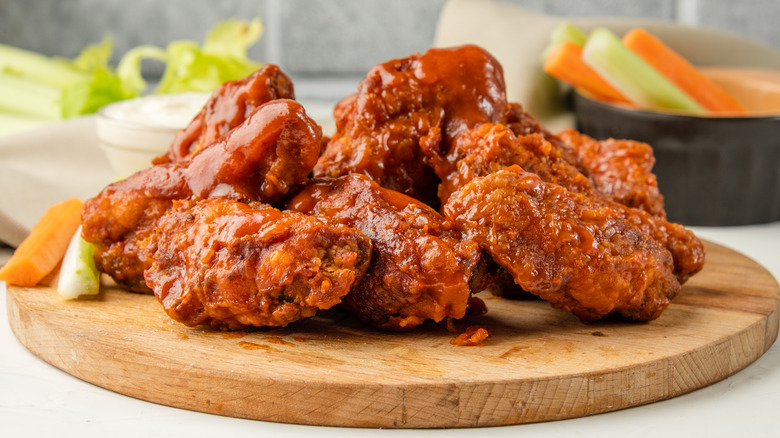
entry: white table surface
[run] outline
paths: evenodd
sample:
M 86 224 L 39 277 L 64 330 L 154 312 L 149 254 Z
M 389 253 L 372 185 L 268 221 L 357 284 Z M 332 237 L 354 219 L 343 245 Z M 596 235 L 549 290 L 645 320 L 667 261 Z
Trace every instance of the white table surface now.
M 273 436 L 277 438 L 316 436 L 321 438 L 370 436 L 409 437 L 448 437 L 481 436 L 489 431 L 491 438 L 532 436 L 557 437 L 594 436 L 605 437 L 737 437 L 780 436 L 780 346 L 774 344 L 766 354 L 743 370 L 724 380 L 688 394 L 664 401 L 614 412 L 564 421 L 482 429 L 420 430 L 377 430 L 316 427 L 272 423 L 222 417 L 163 406 L 131 398 L 82 381 L 44 362 L 25 349 L 15 338 L 8 325 L 5 297 L 0 301 L 0 423 L 5 437 L 25 436 L 135 437 L 171 433 L 183 436 L 212 436 L 222 434 L 234 436 Z M 776 278 L 780 278 L 780 221 L 771 224 L 723 228 L 693 228 L 700 237 L 732 248 L 756 260 L 768 269 Z

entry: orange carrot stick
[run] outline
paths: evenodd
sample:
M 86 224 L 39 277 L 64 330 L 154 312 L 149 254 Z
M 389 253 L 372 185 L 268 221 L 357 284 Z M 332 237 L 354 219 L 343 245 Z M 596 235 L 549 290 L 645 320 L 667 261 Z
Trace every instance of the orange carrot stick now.
M 53 205 L 44 214 L 34 226 L 28 236 L 18 247 L 6 265 L 0 268 L 0 280 L 14 285 L 31 287 L 37 284 L 54 269 L 63 257 L 73 235 L 81 222 L 81 215 L 82 203 L 79 199 L 73 198 Z
M 551 50 L 545 62 L 544 67 L 545 72 L 571 85 L 588 93 L 598 99 L 626 103 L 631 103 L 623 94 L 608 83 L 582 60 L 582 47 L 570 41 L 564 41 Z
M 689 62 L 666 45 L 659 39 L 643 29 L 636 28 L 624 35 L 622 43 L 649 64 L 670 81 L 676 85 L 704 108 L 713 112 L 744 114 L 745 110 L 736 100 L 703 75 Z

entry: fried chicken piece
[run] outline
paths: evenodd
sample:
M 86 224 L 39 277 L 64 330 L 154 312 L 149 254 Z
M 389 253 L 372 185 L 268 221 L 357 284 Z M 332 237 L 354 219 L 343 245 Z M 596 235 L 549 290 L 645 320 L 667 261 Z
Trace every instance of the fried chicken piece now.
M 437 203 L 435 190 L 437 178 L 423 160 L 420 145 L 427 144 L 429 149 L 437 149 L 442 142 L 464 130 L 485 122 L 501 122 L 508 114 L 502 68 L 490 54 L 475 45 L 448 49 L 434 49 L 402 59 L 391 60 L 373 68 L 359 85 L 357 93 L 339 104 L 336 113 L 336 130 L 315 168 L 314 177 L 335 177 L 351 173 L 365 174 L 386 188 L 398 191 L 432 205 Z
M 151 294 L 151 290 L 145 283 L 143 274 L 146 264 L 138 242 L 152 232 L 158 219 L 171 205 L 174 199 L 184 199 L 192 194 L 186 182 L 185 169 L 178 165 L 153 166 L 107 186 L 97 196 L 86 201 L 82 210 L 82 237 L 95 245 L 95 263 L 99 270 L 108 274 L 121 286 L 132 291 Z
M 95 197 L 86 202 L 82 213 L 83 237 L 96 245 L 96 265 L 124 287 L 137 292 L 150 292 L 143 278 L 143 271 L 148 265 L 138 248 L 138 241 L 144 238 L 153 230 L 156 220 L 178 199 L 200 199 L 212 196 L 225 196 L 240 200 L 273 202 L 285 195 L 291 187 L 302 183 L 316 162 L 320 146 L 320 128 L 307 116 L 299 103 L 289 100 L 274 100 L 255 109 L 244 122 L 210 147 L 199 151 L 189 160 L 179 163 L 160 164 L 141 171 L 124 180 L 111 184 Z
M 234 198 L 272 203 L 280 199 L 289 192 L 291 188 L 304 182 L 318 160 L 321 143 L 321 128 L 306 114 L 302 105 L 292 100 L 280 99 L 262 105 L 254 110 L 243 123 L 232 130 L 219 141 L 195 154 L 189 161 L 181 164 L 186 167 L 188 183 L 195 197 L 222 196 L 228 195 Z
M 652 172 L 652 168 L 655 163 L 652 147 L 648 144 L 636 141 L 611 139 L 598 141 L 573 129 L 568 129 L 559 133 L 558 137 L 573 148 L 582 162 L 591 169 L 591 175 L 598 190 L 620 203 L 630 207 L 639 208 L 659 218 L 665 218 L 663 197 L 659 191 L 656 177 Z
M 292 81 L 275 65 L 269 64 L 247 77 L 227 82 L 218 87 L 198 114 L 185 129 L 178 132 L 167 153 L 155 159 L 154 164 L 185 161 L 199 150 L 216 142 L 229 131 L 242 123 L 256 107 L 276 99 L 295 99 Z
M 484 124 L 462 132 L 445 144 L 447 149 L 428 148 L 429 144 L 421 144 L 423 152 L 437 175 L 443 182 L 439 190 L 439 197 L 443 203 L 450 193 L 475 176 L 484 176 L 493 171 L 516 163 L 526 170 L 539 174 L 544 181 L 560 184 L 577 193 L 590 194 L 596 191 L 615 201 L 630 207 L 642 209 L 660 218 L 665 218 L 663 198 L 658 189 L 656 178 L 651 171 L 655 161 L 651 147 L 645 143 L 628 140 L 614 140 L 598 141 L 573 129 L 564 130 L 557 135 L 551 134 L 518 104 L 509 102 L 506 116 L 501 124 Z
M 556 135 L 553 134 L 543 126 L 530 114 L 524 111 L 523 106 L 517 103 L 510 102 L 508 112 L 503 123 L 518 137 L 522 137 L 531 134 L 538 134 L 548 141 L 561 157 L 579 170 L 586 178 L 591 178 L 591 169 L 584 163 L 576 150 L 572 146 Z
M 541 134 L 546 137 L 553 137 L 538 121 L 535 117 L 525 111 L 521 104 L 513 102 L 508 103 L 508 111 L 503 124 L 504 124 L 512 130 L 515 135 L 519 136 L 531 134 Z
M 453 225 L 430 207 L 403 194 L 383 188 L 364 175 L 350 174 L 338 178 L 314 180 L 292 199 L 287 208 L 321 217 L 331 222 L 355 228 L 370 238 L 373 245 L 371 265 L 363 278 L 343 300 L 344 306 L 364 321 L 383 329 L 401 331 L 410 329 L 429 319 L 437 322 L 447 317 L 462 318 L 465 314 L 471 291 L 469 283 L 480 259 L 480 252 L 475 242 L 464 240 Z
M 612 171 L 598 170 L 599 175 L 609 174 L 610 178 L 628 178 L 623 187 L 616 182 L 612 183 L 614 187 L 621 187 L 626 189 L 600 190 L 594 181 L 578 169 L 577 159 L 572 157 L 568 148 L 560 146 L 560 141 L 549 141 L 553 136 L 537 133 L 517 136 L 507 125 L 487 123 L 461 133 L 452 141 L 450 149 L 446 155 L 440 156 L 433 151 L 423 150 L 442 182 L 439 188 L 439 196 L 445 204 L 450 195 L 476 177 L 484 177 L 512 165 L 520 166 L 524 171 L 535 173 L 543 182 L 559 185 L 571 192 L 592 198 L 594 202 L 606 204 L 628 202 L 629 198 L 620 194 L 627 193 L 648 193 L 647 200 L 653 199 L 652 190 L 656 186 L 648 182 L 644 184 L 639 181 L 654 181 L 650 172 L 638 169 L 635 160 L 610 160 L 610 164 L 616 168 Z M 704 259 L 703 245 L 690 231 L 679 225 L 667 222 L 663 214 L 662 199 L 659 195 L 661 213 L 636 217 L 644 232 L 662 244 L 671 252 L 674 258 L 674 271 L 681 284 L 702 268 Z M 622 156 L 618 151 L 613 156 Z
M 625 207 L 626 211 L 631 213 L 628 217 L 648 235 L 663 245 L 671 254 L 673 258 L 673 271 L 680 284 L 684 283 L 703 268 L 705 257 L 705 252 L 702 242 L 696 237 L 694 233 L 679 224 L 669 222 L 664 219 L 653 216 L 643 210 Z
M 145 241 L 147 257 L 152 263 L 145 272 L 146 281 L 170 317 L 189 326 L 205 325 L 214 328 L 239 329 L 252 326 L 259 327 L 285 326 L 292 322 L 313 316 L 319 309 L 328 309 L 339 303 L 369 266 L 371 241 L 358 231 L 342 225 L 331 224 L 300 213 L 279 211 L 264 204 L 250 205 L 225 198 L 216 197 L 198 201 L 177 201 L 157 222 L 156 231 Z
M 435 150 L 423 148 L 424 153 L 433 168 L 442 181 L 438 194 L 442 203 L 446 203 L 451 193 L 478 176 L 484 176 L 512 165 L 519 165 L 526 171 L 537 173 L 544 181 L 559 184 L 575 192 L 589 195 L 595 192 L 592 180 L 582 173 L 576 165 L 576 160 L 563 148 L 557 147 L 540 133 L 533 133 L 518 136 L 506 124 L 484 123 L 472 129 L 463 131 L 453 139 L 446 154 L 441 155 Z
M 664 246 L 636 224 L 646 213 L 614 203 L 607 203 L 570 191 L 559 185 L 545 182 L 536 174 L 524 171 L 518 166 L 511 166 L 483 177 L 476 178 L 454 193 L 443 207 L 446 216 L 456 223 L 467 238 L 473 238 L 500 264 L 508 270 L 523 289 L 547 300 L 555 307 L 571 311 L 584 321 L 592 321 L 613 313 L 635 320 L 650 320 L 659 316 L 682 286 L 673 273 L 673 258 Z

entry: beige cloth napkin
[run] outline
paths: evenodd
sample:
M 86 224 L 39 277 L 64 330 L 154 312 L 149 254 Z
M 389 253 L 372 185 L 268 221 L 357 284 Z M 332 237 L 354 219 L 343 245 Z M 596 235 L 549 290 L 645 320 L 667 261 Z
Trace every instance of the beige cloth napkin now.
M 98 145 L 95 130 L 95 118 L 90 116 L 48 126 L 37 130 L 0 138 L 0 242 L 16 247 L 49 206 L 59 201 L 73 197 L 78 197 L 84 200 L 95 195 L 115 177 L 103 152 Z
M 503 66 L 509 100 L 520 103 L 543 124 L 554 132 L 574 125 L 573 117 L 564 103 L 564 88 L 542 71 L 541 54 L 548 42 L 552 28 L 566 19 L 528 10 L 522 7 L 493 0 L 450 0 L 442 11 L 437 28 L 434 45 L 438 47 L 455 46 L 470 43 L 479 45 L 493 54 Z M 780 69 L 780 53 L 772 48 L 744 37 L 717 30 L 659 21 L 605 18 L 574 18 L 568 19 L 587 32 L 597 26 L 605 26 L 620 35 L 635 27 L 643 27 L 654 34 L 695 65 L 706 66 L 747 66 Z

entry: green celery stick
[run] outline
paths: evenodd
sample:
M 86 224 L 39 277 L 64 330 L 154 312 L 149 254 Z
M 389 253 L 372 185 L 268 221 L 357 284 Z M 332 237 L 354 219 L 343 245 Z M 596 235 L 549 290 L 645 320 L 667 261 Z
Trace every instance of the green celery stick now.
M 57 292 L 64 299 L 75 299 L 82 295 L 95 295 L 99 293 L 100 283 L 100 274 L 96 267 L 94 259 L 94 246 L 90 243 L 84 240 L 81 235 L 81 227 L 79 227 L 71 240 L 62 261 L 57 284 Z
M 553 48 L 566 41 L 570 41 L 582 47 L 587 42 L 587 35 L 581 29 L 571 22 L 566 21 L 555 26 L 550 35 L 550 40 L 542 53 L 542 63 L 545 62 Z
M 50 122 L 34 117 L 5 113 L 0 110 L 0 137 L 34 129 L 44 126 Z
M 551 42 L 556 45 L 566 41 L 570 41 L 580 46 L 584 46 L 588 38 L 586 34 L 581 29 L 571 22 L 565 21 L 556 26 L 551 33 Z
M 70 65 L 67 61 L 49 57 L 33 52 L 6 45 L 0 44 L 0 72 L 6 73 L 27 78 L 60 88 L 89 78 L 89 75 Z
M 617 36 L 606 28 L 597 28 L 590 35 L 583 49 L 583 60 L 613 86 L 620 91 L 629 99 L 641 107 L 652 109 L 676 110 L 695 113 L 705 113 L 704 109 L 680 89 L 669 81 L 643 60 L 629 49 L 625 47 Z
M 60 89 L 37 81 L 8 74 L 0 73 L 0 112 L 16 115 L 23 115 L 38 118 L 42 120 L 55 121 L 60 120 L 62 116 L 59 105 L 61 94 Z

